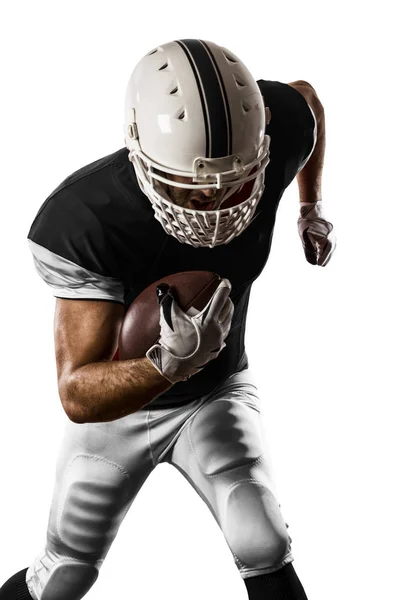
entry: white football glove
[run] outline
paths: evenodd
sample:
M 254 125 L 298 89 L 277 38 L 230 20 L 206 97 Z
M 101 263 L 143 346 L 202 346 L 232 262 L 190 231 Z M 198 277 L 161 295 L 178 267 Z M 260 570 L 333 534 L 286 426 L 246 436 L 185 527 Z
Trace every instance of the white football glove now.
M 160 321 L 161 333 L 158 343 L 154 344 L 146 353 L 147 357 L 161 374 L 172 383 L 185 380 L 197 373 L 211 360 L 216 358 L 225 346 L 224 341 L 229 332 L 234 309 L 233 304 L 229 296 L 231 285 L 227 279 L 222 279 L 220 283 L 210 300 L 202 311 L 191 308 L 185 313 L 178 304 L 169 285 L 163 283 L 156 289 L 160 306 Z
M 333 225 L 324 218 L 322 203 L 320 200 L 315 203 L 300 203 L 300 216 L 298 220 L 298 229 L 307 261 L 312 264 L 322 266 L 326 266 L 330 259 L 336 247 L 336 238 L 333 232 Z

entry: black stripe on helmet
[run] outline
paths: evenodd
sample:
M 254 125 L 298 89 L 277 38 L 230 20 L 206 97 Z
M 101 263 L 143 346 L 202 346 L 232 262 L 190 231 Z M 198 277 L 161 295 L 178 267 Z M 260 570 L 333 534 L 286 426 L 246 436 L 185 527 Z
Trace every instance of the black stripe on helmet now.
M 213 54 L 206 42 L 202 41 L 201 42 L 207 50 L 212 61 L 218 77 L 225 104 L 225 108 L 227 119 L 227 123 L 228 129 L 227 133 L 228 137 L 228 151 L 226 155 L 232 155 L 232 122 L 229 102 L 227 93 L 222 76 L 221 72 Z
M 205 129 L 206 145 L 205 157 L 208 158 L 210 157 L 210 128 L 209 121 L 205 99 L 205 95 L 200 80 L 198 71 L 192 57 L 187 48 L 181 41 L 177 40 L 176 42 L 182 49 L 187 57 L 190 64 L 192 68 L 198 89 L 202 107 L 204 120 Z
M 178 42 L 188 57 L 196 78 L 198 84 L 200 95 L 203 96 L 202 101 L 203 111 L 205 105 L 206 113 L 205 121 L 206 129 L 209 127 L 210 152 L 206 157 L 216 158 L 226 156 L 230 154 L 231 142 L 231 129 L 229 109 L 226 92 L 220 72 L 210 50 L 201 40 L 185 39 Z

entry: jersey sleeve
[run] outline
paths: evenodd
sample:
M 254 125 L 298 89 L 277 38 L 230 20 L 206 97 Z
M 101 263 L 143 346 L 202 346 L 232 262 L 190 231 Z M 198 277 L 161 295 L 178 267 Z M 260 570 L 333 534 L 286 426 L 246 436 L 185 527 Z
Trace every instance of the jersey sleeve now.
M 317 125 L 314 113 L 300 92 L 287 84 L 278 81 L 261 80 L 257 82 L 263 97 L 265 106 L 269 106 L 271 113 L 271 121 L 266 127 L 266 133 L 271 136 L 271 156 L 275 156 L 284 165 L 284 188 L 286 188 L 296 175 L 305 165 L 313 152 L 317 138 Z
M 28 234 L 28 243 L 33 255 L 34 265 L 39 275 L 52 289 L 56 297 L 70 299 L 105 300 L 124 303 L 124 287 L 120 271 L 118 257 L 113 247 L 110 233 L 97 215 L 67 187 L 49 197 L 39 211 Z

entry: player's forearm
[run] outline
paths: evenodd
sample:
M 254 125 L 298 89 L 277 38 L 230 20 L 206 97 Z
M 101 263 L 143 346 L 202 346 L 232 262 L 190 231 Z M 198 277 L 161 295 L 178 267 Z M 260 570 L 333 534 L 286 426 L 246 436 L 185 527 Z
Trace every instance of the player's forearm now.
M 159 373 L 147 358 L 130 360 L 94 363 L 82 366 L 66 377 L 60 384 L 60 395 L 63 406 L 70 419 L 78 423 L 100 422 L 111 421 L 123 417 L 136 411 L 170 388 L 172 384 Z
M 297 175 L 297 179 L 299 190 L 300 202 L 315 202 L 322 199 L 322 192 L 321 188 L 323 167 L 326 141 L 325 126 L 325 120 L 324 111 L 321 104 L 321 108 L 316 115 L 317 123 L 317 140 L 312 154 L 305 166 Z

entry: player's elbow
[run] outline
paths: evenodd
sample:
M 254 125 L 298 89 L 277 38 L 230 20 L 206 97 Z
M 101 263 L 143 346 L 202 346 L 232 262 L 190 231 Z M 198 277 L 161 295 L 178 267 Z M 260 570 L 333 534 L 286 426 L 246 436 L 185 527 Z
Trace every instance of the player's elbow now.
M 83 408 L 82 404 L 79 400 L 75 378 L 72 373 L 60 379 L 58 383 L 59 395 L 63 408 L 68 418 L 73 422 L 79 424 L 87 423 L 86 412 Z
M 69 419 L 73 422 L 77 424 L 84 424 L 89 422 L 84 415 L 83 411 L 78 407 L 74 406 L 70 405 L 72 406 L 63 407 Z

